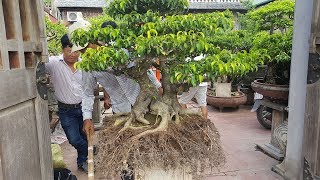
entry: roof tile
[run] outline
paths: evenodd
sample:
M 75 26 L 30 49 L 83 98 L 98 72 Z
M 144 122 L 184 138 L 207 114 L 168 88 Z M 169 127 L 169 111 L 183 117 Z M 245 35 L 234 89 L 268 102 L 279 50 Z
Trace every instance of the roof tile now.
M 56 0 L 55 3 L 57 7 L 105 7 L 107 3 L 106 2 L 105 0 Z

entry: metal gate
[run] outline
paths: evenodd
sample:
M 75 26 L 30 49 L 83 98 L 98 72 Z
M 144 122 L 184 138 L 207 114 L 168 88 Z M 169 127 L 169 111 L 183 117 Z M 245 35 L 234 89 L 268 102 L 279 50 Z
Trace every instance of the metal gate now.
M 52 172 L 52 166 L 50 142 L 50 137 L 47 101 L 41 99 L 37 92 L 36 83 L 36 78 L 37 64 L 47 59 L 44 18 L 42 0 L 0 0 L 0 99 L 0 180 L 46 180 L 53 179 Z

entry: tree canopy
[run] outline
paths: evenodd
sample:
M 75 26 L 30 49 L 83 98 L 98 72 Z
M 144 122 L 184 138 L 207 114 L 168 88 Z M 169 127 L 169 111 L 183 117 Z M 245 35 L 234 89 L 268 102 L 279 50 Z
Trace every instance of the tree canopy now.
M 265 57 L 254 53 L 250 54 L 246 50 L 250 49 L 250 45 L 245 42 L 241 42 L 240 37 L 243 37 L 246 32 L 234 31 L 234 16 L 230 11 L 201 14 L 186 14 L 164 15 L 157 11 L 146 11 L 143 15 L 134 11 L 124 10 L 131 13 L 116 17 L 116 21 L 120 22 L 119 28 L 115 29 L 110 27 L 101 29 L 97 26 L 87 31 L 77 31 L 72 38 L 81 45 L 87 42 L 96 43 L 99 41 L 107 42 L 114 41 L 113 45 L 111 46 L 88 50 L 83 57 L 83 61 L 76 66 L 87 71 L 95 70 L 100 71 L 105 70 L 108 66 L 125 73 L 127 72 L 126 65 L 132 61 L 136 62 L 138 67 L 144 65 L 144 70 L 155 63 L 157 59 L 164 62 L 160 67 L 163 73 L 168 70 L 171 83 L 182 83 L 186 82 L 193 86 L 201 82 L 205 79 L 210 80 L 223 75 L 242 75 L 248 72 L 256 69 L 257 64 L 261 63 Z M 207 56 L 202 60 L 194 62 L 193 58 L 202 54 Z M 122 48 L 128 49 L 131 55 L 129 59 L 121 49 Z M 110 6 L 110 11 L 119 8 L 118 5 Z M 228 39 L 221 39 L 222 36 L 228 38 L 226 34 L 233 35 Z M 238 38 L 239 41 L 233 42 L 233 38 Z M 190 57 L 189 61 L 185 60 Z

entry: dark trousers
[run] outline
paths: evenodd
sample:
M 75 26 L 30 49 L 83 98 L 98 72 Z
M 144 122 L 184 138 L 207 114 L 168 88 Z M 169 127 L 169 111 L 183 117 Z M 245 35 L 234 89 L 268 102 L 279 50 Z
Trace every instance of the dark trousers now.
M 88 154 L 88 144 L 85 132 L 82 130 L 83 126 L 83 119 L 81 107 L 74 108 L 70 107 L 63 107 L 59 106 L 59 116 L 62 127 L 64 130 L 68 139 L 70 144 L 76 149 L 78 154 L 77 163 L 80 164 L 86 162 Z

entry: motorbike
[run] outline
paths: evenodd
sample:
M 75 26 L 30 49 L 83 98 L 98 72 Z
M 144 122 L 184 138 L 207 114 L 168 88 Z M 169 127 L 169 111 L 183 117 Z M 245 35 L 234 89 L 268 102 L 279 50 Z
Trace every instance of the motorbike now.
M 267 129 L 271 129 L 272 123 L 272 113 L 273 109 L 266 106 L 262 104 L 263 100 L 263 95 L 260 94 L 255 92 L 254 95 L 254 104 L 251 110 L 251 112 L 256 112 L 258 122 L 265 128 Z

